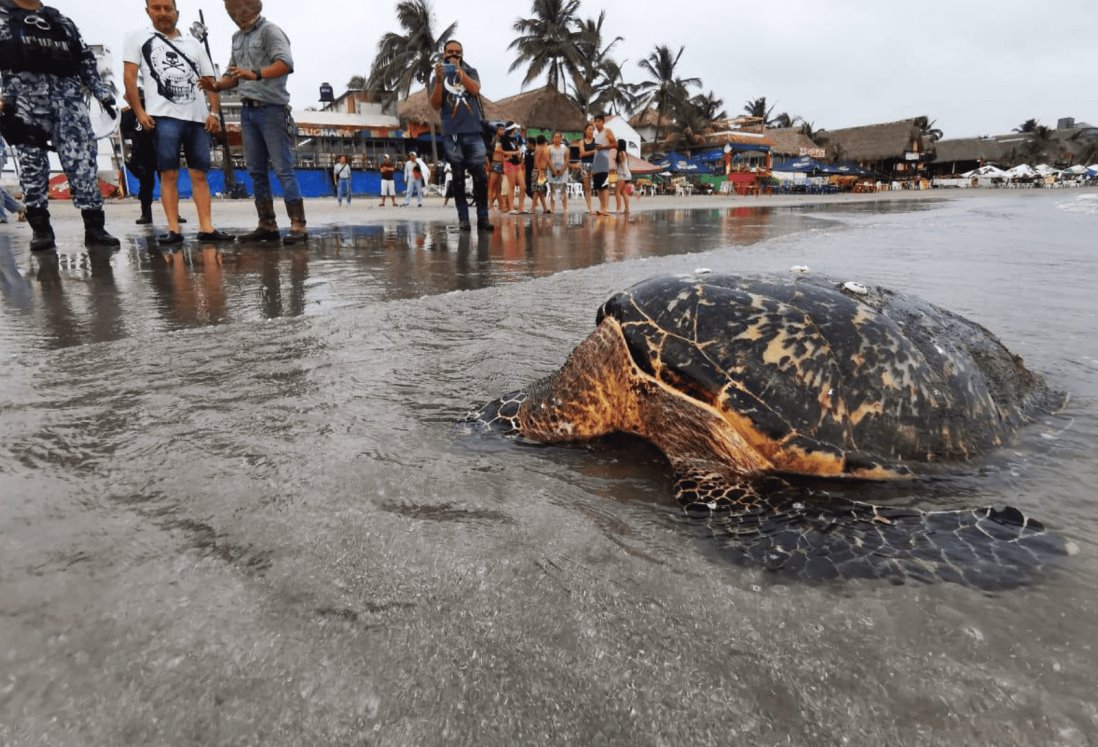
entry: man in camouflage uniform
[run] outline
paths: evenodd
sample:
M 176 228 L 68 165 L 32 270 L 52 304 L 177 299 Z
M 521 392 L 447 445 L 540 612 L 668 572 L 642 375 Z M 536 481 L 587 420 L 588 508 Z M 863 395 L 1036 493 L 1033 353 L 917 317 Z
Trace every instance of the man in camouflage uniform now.
M 85 101 L 85 87 L 112 114 L 116 99 L 99 75 L 94 54 L 84 43 L 75 24 L 54 8 L 43 5 L 40 0 L 0 0 L 0 87 L 2 91 L 0 127 L 19 160 L 27 219 L 33 230 L 31 249 L 37 252 L 55 247 L 48 206 L 49 149 L 54 149 L 69 180 L 75 206 L 82 211 L 86 246 L 117 247 L 120 242 L 104 230 L 103 195 L 99 192 L 96 160 L 97 146 Z

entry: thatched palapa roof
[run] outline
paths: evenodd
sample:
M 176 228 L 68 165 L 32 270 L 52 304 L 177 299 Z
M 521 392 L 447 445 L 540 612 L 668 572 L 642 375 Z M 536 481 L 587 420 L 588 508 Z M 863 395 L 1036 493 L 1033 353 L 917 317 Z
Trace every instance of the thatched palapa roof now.
M 936 157 L 934 162 L 941 163 L 972 161 L 993 162 L 999 162 L 1011 147 L 990 138 L 955 138 L 957 139 L 941 140 L 935 144 Z
M 581 108 L 567 96 L 551 85 L 539 89 L 498 100 L 496 104 L 503 115 L 501 118 L 521 123 L 528 128 L 551 131 L 574 132 L 582 132 L 587 120 Z
M 628 120 L 628 122 L 634 129 L 651 128 L 655 128 L 659 127 L 659 113 L 657 108 L 652 105 Z M 665 116 L 663 124 L 666 127 L 673 119 L 669 116 Z
M 903 157 L 905 152 L 915 150 L 922 151 L 927 149 L 921 141 L 921 130 L 916 124 L 916 117 L 895 122 L 856 127 L 822 132 L 819 136 L 829 150 L 839 147 L 843 159 L 866 162 L 871 162 Z
M 737 145 L 762 146 L 774 146 L 773 141 L 769 138 L 768 134 L 735 130 L 728 130 L 717 132 L 707 132 L 700 135 L 696 144 L 706 146 L 721 146 L 726 144 Z
M 401 120 L 422 125 L 434 124 L 436 131 L 441 129 L 440 113 L 431 106 L 427 90 L 421 89 L 410 95 L 398 104 L 397 109 L 398 116 Z M 498 105 L 482 95 L 481 99 L 484 109 L 484 118 L 489 119 L 506 119 Z
M 813 155 L 813 151 L 817 151 L 821 148 L 799 128 L 769 128 L 764 132 L 773 143 L 771 151 L 775 156 L 789 156 L 798 157 L 804 155 Z

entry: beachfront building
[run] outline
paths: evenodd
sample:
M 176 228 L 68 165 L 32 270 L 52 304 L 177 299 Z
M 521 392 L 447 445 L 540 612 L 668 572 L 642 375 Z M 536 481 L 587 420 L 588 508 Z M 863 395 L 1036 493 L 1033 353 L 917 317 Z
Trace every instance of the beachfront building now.
M 1047 139 L 1043 139 L 1041 133 L 1029 132 L 1013 132 L 1001 135 L 941 140 L 935 144 L 936 157 L 927 167 L 934 177 L 953 177 L 986 166 L 994 166 L 1006 169 L 1024 164 L 1033 165 L 1048 164 L 1058 169 L 1087 165 L 1098 162 L 1098 128 L 1071 118 L 1062 118 L 1055 130 L 1046 130 Z
M 927 119 L 920 117 L 893 122 L 818 132 L 817 143 L 826 150 L 828 160 L 838 163 L 852 163 L 864 170 L 873 172 L 885 181 L 893 181 L 912 186 L 925 186 L 926 166 L 934 159 L 934 143 L 919 124 Z
M 645 143 L 655 143 L 659 133 L 659 113 L 657 107 L 651 106 L 627 120 L 631 127 L 636 130 Z M 670 123 L 670 116 L 664 120 L 662 129 L 666 130 Z
M 1010 148 L 994 138 L 986 137 L 944 139 L 936 143 L 934 160 L 928 164 L 928 173 L 935 178 L 956 176 L 988 165 L 1004 166 Z

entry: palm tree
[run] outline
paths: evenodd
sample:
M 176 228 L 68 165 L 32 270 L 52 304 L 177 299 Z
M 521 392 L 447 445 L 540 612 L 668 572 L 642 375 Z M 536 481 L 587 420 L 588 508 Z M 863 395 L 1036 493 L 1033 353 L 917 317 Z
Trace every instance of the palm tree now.
M 778 128 L 793 128 L 800 119 L 800 117 L 790 114 L 786 112 L 782 112 L 772 118 L 768 124 L 770 126 Z
M 533 0 L 531 18 L 520 18 L 514 22 L 513 30 L 520 35 L 507 47 L 519 53 L 509 69 L 511 73 L 526 63 L 527 73 L 523 81 L 524 87 L 545 72 L 547 77 L 547 83 L 561 91 L 569 75 L 574 75 L 582 66 L 578 25 L 579 0 Z
M 631 108 L 635 97 L 634 85 L 624 83 L 621 66 L 609 56 L 612 49 L 623 38 L 619 36 L 604 44 L 602 29 L 605 19 L 605 10 L 597 17 L 576 22 L 577 46 L 580 56 L 580 66 L 572 75 L 572 98 L 588 116 L 604 102 L 608 106 L 618 105 L 626 109 Z
M 623 72 L 623 66 L 608 58 L 603 60 L 593 87 L 594 98 L 592 104 L 595 110 L 616 114 L 631 111 L 635 106 L 637 99 L 637 85 L 625 82 Z
M 1038 120 L 1033 118 L 1027 120 L 1018 127 L 1014 128 L 1013 132 L 1020 133 L 1033 133 L 1039 125 Z
M 690 99 L 690 103 L 699 116 L 711 124 L 714 120 L 727 118 L 727 113 L 723 108 L 724 104 L 723 100 L 717 98 L 714 92 L 711 91 L 706 94 L 699 94 Z
M 1022 153 L 1028 160 L 1036 163 L 1044 160 L 1047 156 L 1047 152 L 1053 140 L 1052 130 L 1044 125 L 1037 125 L 1030 134 L 1030 136 L 1022 147 Z
M 1098 161 L 1098 140 L 1091 140 L 1083 146 L 1076 157 L 1076 162 L 1084 166 L 1089 165 Z
M 367 84 L 371 90 L 395 92 L 401 97 L 407 97 L 413 84 L 419 83 L 426 87 L 429 83 L 442 48 L 452 38 L 457 26 L 456 22 L 452 23 L 436 35 L 434 13 L 429 0 L 402 0 L 396 4 L 397 19 L 405 34 L 387 32 L 380 40 Z M 438 163 L 438 153 L 434 135 L 433 120 L 429 120 L 433 160 Z
M 697 78 L 677 79 L 674 72 L 686 47 L 681 47 L 677 54 L 673 55 L 668 45 L 657 45 L 648 58 L 639 62 L 639 66 L 648 74 L 649 79 L 641 82 L 637 89 L 644 106 L 655 104 L 658 112 L 657 123 L 657 140 L 661 140 L 664 117 L 679 102 L 688 97 L 688 89 L 692 86 L 701 86 L 701 80 Z
M 800 124 L 800 132 L 811 140 L 815 141 L 815 139 L 819 134 L 814 127 L 814 123 L 806 120 L 803 117 L 799 118 Z
M 920 116 L 915 119 L 913 124 L 920 129 L 920 136 L 927 139 L 932 143 L 936 143 L 943 137 L 943 133 L 941 129 L 935 127 L 936 120 L 930 120 L 925 116 Z
M 744 110 L 749 116 L 759 118 L 764 126 L 771 124 L 771 114 L 776 104 L 767 108 L 767 98 L 765 96 L 752 100 L 745 101 Z

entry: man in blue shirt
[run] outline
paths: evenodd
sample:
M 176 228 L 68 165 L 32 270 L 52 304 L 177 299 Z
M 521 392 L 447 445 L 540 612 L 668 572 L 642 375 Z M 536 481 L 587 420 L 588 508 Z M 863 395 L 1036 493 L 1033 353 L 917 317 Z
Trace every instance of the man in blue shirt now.
M 444 159 L 451 164 L 453 175 L 453 190 L 461 231 L 471 231 L 468 205 L 465 198 L 465 174 L 467 170 L 472 176 L 478 227 L 479 231 L 493 231 L 488 215 L 486 160 L 486 148 L 481 127 L 480 84 L 478 72 L 463 62 L 463 48 L 460 42 L 449 40 L 444 47 L 443 61 L 436 64 L 433 79 L 430 85 L 430 100 L 433 108 L 439 112 L 442 126 Z

